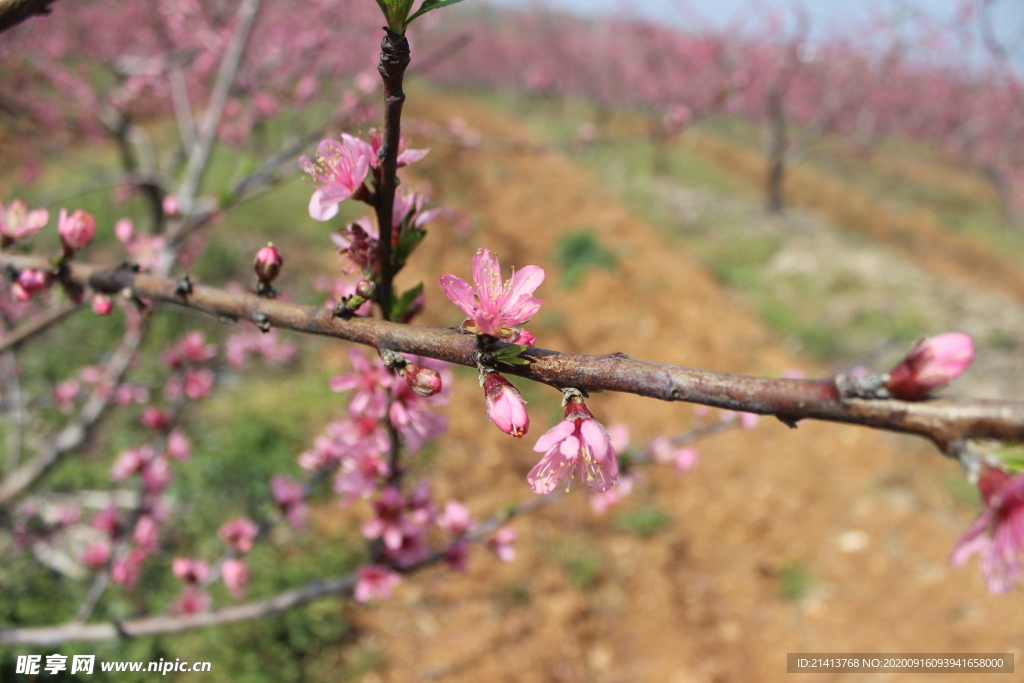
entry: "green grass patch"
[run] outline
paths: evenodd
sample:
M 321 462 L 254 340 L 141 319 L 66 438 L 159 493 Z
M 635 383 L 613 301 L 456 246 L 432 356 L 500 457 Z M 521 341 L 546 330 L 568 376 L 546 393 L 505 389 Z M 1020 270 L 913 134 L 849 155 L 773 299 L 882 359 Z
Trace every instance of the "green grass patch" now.
M 669 528 L 672 523 L 672 517 L 666 512 L 657 506 L 646 506 L 623 512 L 615 516 L 612 520 L 613 528 L 643 537 L 649 537 Z
M 788 601 L 798 601 L 807 595 L 814 582 L 813 576 L 809 568 L 799 560 L 792 560 L 785 563 L 778 572 L 778 593 L 781 598 Z
M 616 264 L 615 255 L 600 243 L 593 229 L 587 228 L 561 236 L 552 255 L 552 260 L 562 269 L 561 284 L 565 289 L 575 289 L 588 271 L 596 268 L 611 270 Z
M 603 563 L 603 557 L 593 544 L 575 538 L 565 540 L 549 547 L 546 553 L 550 560 L 559 565 L 572 585 L 581 590 L 587 590 L 595 585 L 600 575 Z

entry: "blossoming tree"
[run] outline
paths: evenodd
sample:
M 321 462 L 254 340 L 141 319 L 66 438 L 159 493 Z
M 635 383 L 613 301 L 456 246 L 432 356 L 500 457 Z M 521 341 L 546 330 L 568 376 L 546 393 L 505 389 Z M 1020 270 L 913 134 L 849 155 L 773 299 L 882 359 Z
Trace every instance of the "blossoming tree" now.
M 0 350 L 8 354 L 88 300 L 98 316 L 123 308 L 126 324 L 122 339 L 101 365 L 88 367 L 52 387 L 52 406 L 69 416 L 24 461 L 13 464 L 0 482 L 0 512 L 20 549 L 41 548 L 56 536 L 85 528 L 87 540 L 70 570 L 91 578 L 74 614 L 61 624 L 0 625 L 0 644 L 49 644 L 168 633 L 266 617 L 326 595 L 345 594 L 359 601 L 386 599 L 404 576 L 437 563 L 464 569 L 471 544 L 484 543 L 504 562 L 514 559 L 512 518 L 557 499 L 561 491 L 588 487 L 598 509 L 612 504 L 631 487 L 631 469 L 646 461 L 668 462 L 685 471 L 696 463 L 692 440 L 720 429 L 753 426 L 758 415 L 772 416 L 793 428 L 806 419 L 851 424 L 920 436 L 960 464 L 984 497 L 985 511 L 953 550 L 955 563 L 979 553 L 986 583 L 993 592 L 1005 592 L 1021 577 L 1023 486 L 1017 463 L 986 444 L 1024 441 L 1024 402 L 934 399 L 933 394 L 962 374 L 975 357 L 972 340 L 957 332 L 920 340 L 890 372 L 841 374 L 817 379 L 751 377 L 632 359 L 621 353 L 598 356 L 548 351 L 526 327 L 541 309 L 545 268 L 527 263 L 507 276 L 485 240 L 461 274 L 438 273 L 438 279 L 400 292 L 395 277 L 414 257 L 437 213 L 422 195 L 399 184 L 398 169 L 419 162 L 428 152 L 402 136 L 405 73 L 412 57 L 406 30 L 415 19 L 459 0 L 426 0 L 415 10 L 409 0 L 377 0 L 386 20 L 378 67 L 384 98 L 383 130 L 322 140 L 311 155 L 295 160 L 312 185 L 307 213 L 318 222 L 337 221 L 344 202 L 364 203 L 373 215 L 340 224 L 333 241 L 352 280 L 337 288 L 328 307 L 291 302 L 274 287 L 292 257 L 271 243 L 255 252 L 251 288 L 202 285 L 187 274 L 187 236 L 243 200 L 251 184 L 267 182 L 267 173 L 257 172 L 216 201 L 199 195 L 199 186 L 260 9 L 259 0 L 246 0 L 216 21 L 220 61 L 204 67 L 216 76 L 201 125 L 182 139 L 186 154 L 174 179 L 150 175 L 142 181 L 158 219 L 145 235 L 127 221 L 103 227 L 85 210 L 62 207 L 55 225 L 60 247 L 56 254 L 24 253 L 19 246 L 48 228 L 50 213 L 9 197 L 0 206 L 1 262 L 10 281 L 2 301 L 6 328 Z M 350 372 L 330 379 L 330 389 L 350 397 L 344 411 L 296 458 L 306 477 L 302 482 L 276 472 L 265 483 L 277 515 L 261 520 L 231 513 L 218 527 L 218 554 L 165 558 L 162 551 L 173 517 L 164 493 L 191 456 L 190 440 L 180 421 L 185 406 L 205 399 L 217 388 L 212 363 L 221 351 L 198 332 L 186 333 L 164 351 L 159 364 L 159 395 L 131 379 L 136 352 L 147 326 L 175 308 L 202 312 L 227 323 L 246 321 L 260 331 L 229 336 L 222 352 L 235 368 L 254 355 L 269 363 L 289 359 L 296 345 L 276 337 L 280 329 L 350 341 Z M 507 376 L 551 386 L 560 394 L 564 417 L 532 445 L 540 457 L 523 484 L 536 498 L 475 521 L 462 501 L 436 501 L 429 483 L 409 477 L 410 460 L 446 428 L 439 409 L 451 393 L 449 364 L 474 368 L 484 391 L 481 425 L 487 419 L 513 439 L 527 439 L 531 425 L 523 397 Z M 246 602 L 245 589 L 255 570 L 245 558 L 276 523 L 301 528 L 309 515 L 308 497 L 325 478 L 343 505 L 362 504 L 365 559 L 353 571 Z M 53 515 L 32 499 L 48 472 L 58 469 L 94 434 L 111 408 L 135 405 L 150 436 L 148 443 L 123 448 L 110 468 L 109 481 L 134 483 L 136 494 L 128 506 L 107 505 L 84 521 L 74 508 Z M 626 460 L 622 427 L 604 424 L 586 402 L 597 391 L 625 392 L 665 401 L 680 401 L 732 411 L 727 421 L 654 440 Z M 146 570 L 170 573 L 180 584 L 180 594 L 166 611 L 153 608 L 131 618 L 95 617 L 111 584 L 135 588 Z M 424 306 L 424 288 L 436 286 L 466 317 L 456 329 L 411 325 Z M 98 230 L 113 230 L 130 259 L 85 259 Z M 156 90 L 178 79 L 173 59 L 146 78 Z M 238 603 L 215 607 L 210 588 L 220 581 Z M 295 155 L 282 152 L 266 161 L 274 170 Z

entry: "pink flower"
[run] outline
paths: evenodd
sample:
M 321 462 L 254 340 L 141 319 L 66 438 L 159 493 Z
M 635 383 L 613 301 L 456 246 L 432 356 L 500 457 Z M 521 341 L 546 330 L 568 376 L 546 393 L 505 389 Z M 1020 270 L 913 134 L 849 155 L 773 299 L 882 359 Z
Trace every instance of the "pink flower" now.
M 526 330 L 522 330 L 513 342 L 514 343 L 520 345 L 534 346 L 536 343 L 536 339 L 534 335 Z
M 111 567 L 111 581 L 133 589 L 141 575 L 141 567 L 146 557 L 145 553 L 136 547 L 126 553 L 115 559 Z
M 58 224 L 58 233 L 66 251 L 74 251 L 82 249 L 90 244 L 94 236 L 96 228 L 95 220 L 92 215 L 80 209 L 68 216 L 66 209 L 61 209 Z
M 529 419 L 525 406 L 525 402 L 516 388 L 500 374 L 495 372 L 487 374 L 484 382 L 485 400 L 485 412 L 488 418 L 502 431 L 516 438 L 521 438 L 529 430 Z
M 170 422 L 170 417 L 166 411 L 160 409 L 155 406 L 147 406 L 142 413 L 141 421 L 145 427 L 159 431 L 166 430 Z
M 119 533 L 118 510 L 114 507 L 109 507 L 100 511 L 94 515 L 90 523 L 90 527 L 105 533 L 111 538 L 116 537 Z
M 299 164 L 304 171 L 312 175 L 319 187 L 314 193 L 309 204 L 309 213 L 314 220 L 327 221 L 338 213 L 338 204 L 350 198 L 361 187 L 375 158 L 372 148 L 365 142 L 344 133 L 341 142 L 328 139 L 319 144 L 314 162 L 305 156 L 300 157 Z
M 496 531 L 487 541 L 487 547 L 493 551 L 502 562 L 510 562 L 514 560 L 515 556 L 515 550 L 512 544 L 517 538 L 518 534 L 516 530 L 508 527 L 504 527 Z
M 289 525 L 297 529 L 304 527 L 308 510 L 304 502 L 303 486 L 283 475 L 272 475 L 270 482 L 271 492 L 275 502 L 284 515 Z
M 235 600 L 241 600 L 244 596 L 244 588 L 251 577 L 248 567 L 245 561 L 237 558 L 231 558 L 224 561 L 221 567 L 221 577 L 225 585 L 231 593 Z
M 189 584 L 200 584 L 205 580 L 209 573 L 209 564 L 200 560 L 195 560 L 191 558 L 177 557 L 172 562 L 172 570 L 175 576 L 184 583 Z
M 79 383 L 73 379 L 68 379 L 59 383 L 54 387 L 53 394 L 55 402 L 62 412 L 68 413 L 72 410 L 75 401 L 78 397 L 81 389 Z
M 994 594 L 1007 593 L 1024 575 L 1020 560 L 1021 553 L 1024 548 L 1024 474 L 1010 475 L 998 469 L 986 468 L 977 484 L 985 506 L 984 511 L 958 541 L 951 556 L 951 563 L 958 566 L 964 564 L 971 555 L 978 553 L 981 561 L 981 569 L 987 588 Z
M 407 135 L 401 134 L 399 138 L 397 161 L 397 167 L 402 167 L 415 162 L 425 157 L 430 150 L 428 149 L 407 149 Z M 379 166 L 379 154 L 380 150 L 383 145 L 383 134 L 376 129 L 371 129 L 368 134 L 369 140 L 373 155 L 370 162 L 372 166 Z
M 191 455 L 190 444 L 188 439 L 182 431 L 178 429 L 174 429 L 169 433 L 165 447 L 165 454 L 170 459 L 182 461 L 188 461 Z
M 445 505 L 444 509 L 437 519 L 437 523 L 440 528 L 451 536 L 460 537 L 473 527 L 474 524 L 467 507 L 457 501 L 449 500 Z
M 185 396 L 190 399 L 195 400 L 208 396 L 212 391 L 215 377 L 213 371 L 208 369 L 193 369 L 186 371 L 183 381 L 183 388 Z
M 147 492 L 157 494 L 162 493 L 170 483 L 173 478 L 173 474 L 170 469 L 168 460 L 164 457 L 155 457 L 143 466 L 141 470 L 141 476 L 143 485 Z
M 83 564 L 91 568 L 96 569 L 106 566 L 110 556 L 111 548 L 110 540 L 102 539 L 101 541 L 86 545 L 82 552 L 80 559 Z
M 202 590 L 190 585 L 184 588 L 181 595 L 175 604 L 174 611 L 178 614 L 184 615 L 201 613 L 209 610 L 211 601 L 209 594 Z
M 905 359 L 889 373 L 888 391 L 894 396 L 906 400 L 918 400 L 926 397 L 935 390 L 947 385 L 961 375 L 973 361 L 974 353 L 973 343 L 970 336 L 960 333 L 947 333 L 933 337 L 920 339 L 912 348 Z
M 29 301 L 34 294 L 44 291 L 51 285 L 51 277 L 49 273 L 36 269 L 25 269 L 19 274 L 17 280 L 12 287 L 16 299 L 24 302 Z
M 469 555 L 468 550 L 468 544 L 465 540 L 460 540 L 447 547 L 444 552 L 444 558 L 447 565 L 454 571 L 464 574 L 467 572 Z
M 177 216 L 180 212 L 180 202 L 177 196 L 173 194 L 167 194 L 162 201 L 162 211 L 168 216 Z
M 91 302 L 92 309 L 97 315 L 104 316 L 109 315 L 113 308 L 113 300 L 107 295 L 98 293 L 93 295 Z
M 356 571 L 358 579 L 353 591 L 353 596 L 356 601 L 364 603 L 375 599 L 386 599 L 390 598 L 394 589 L 401 581 L 400 575 L 382 566 L 359 567 Z
M 618 462 L 608 434 L 584 404 L 574 400 L 567 403 L 564 420 L 550 430 L 539 439 L 533 450 L 545 454 L 540 461 L 530 472 L 527 477 L 534 492 L 540 494 L 549 494 L 562 480 L 568 485 L 577 476 L 595 491 L 607 491 L 618 479 Z
M 146 447 L 130 448 L 122 452 L 112 469 L 110 476 L 111 480 L 116 482 L 121 481 L 131 476 L 140 471 L 145 464 L 152 458 L 153 453 L 151 448 L 147 446 Z
M 255 258 L 254 265 L 254 269 L 258 279 L 261 283 L 268 284 L 272 282 L 278 275 L 284 262 L 278 250 L 274 247 L 272 243 L 268 243 L 268 245 L 259 250 Z
M 159 547 L 159 525 L 156 519 L 149 515 L 143 515 L 139 519 L 135 527 L 132 540 L 137 547 L 148 553 L 153 553 L 157 551 Z
M 219 537 L 226 545 L 234 547 L 241 553 L 247 553 L 252 549 L 254 540 L 258 533 L 258 527 L 255 522 L 245 517 L 238 517 L 225 522 L 221 527 L 219 531 Z
M 417 395 L 423 397 L 430 397 L 436 395 L 442 390 L 442 382 L 441 377 L 438 371 L 433 369 L 423 367 L 413 363 L 408 363 L 402 371 L 402 376 L 412 391 Z
M 364 537 L 371 540 L 381 538 L 386 548 L 393 550 L 398 549 L 401 545 L 405 526 L 403 518 L 404 500 L 400 492 L 391 486 L 383 490 L 378 500 L 373 503 L 376 516 L 364 524 L 362 531 Z
M 185 334 L 177 343 L 174 348 L 178 358 L 185 362 L 196 364 L 204 362 L 211 359 L 216 356 L 217 348 L 215 344 L 207 344 L 205 335 L 199 331 L 190 331 Z
M 354 390 L 354 394 L 349 403 L 348 411 L 352 415 L 368 414 L 372 417 L 381 417 L 387 409 L 387 390 L 393 379 L 379 358 L 370 359 L 361 351 L 352 345 L 348 352 L 353 372 L 352 374 L 337 375 L 330 380 L 329 386 L 332 392 L 342 392 Z
M 11 242 L 30 236 L 46 225 L 49 219 L 49 212 L 45 209 L 28 210 L 28 206 L 23 200 L 15 199 L 8 209 L 0 202 L 0 241 L 5 246 Z
M 538 266 L 529 265 L 514 273 L 510 279 L 502 283 L 499 260 L 486 249 L 480 249 L 472 259 L 475 291 L 464 281 L 454 275 L 442 275 L 439 283 L 450 300 L 458 306 L 468 317 L 462 324 L 462 330 L 474 334 L 485 334 L 501 339 L 518 336 L 519 332 L 515 327 L 529 320 L 539 309 L 542 302 L 531 295 L 544 280 L 544 270 Z

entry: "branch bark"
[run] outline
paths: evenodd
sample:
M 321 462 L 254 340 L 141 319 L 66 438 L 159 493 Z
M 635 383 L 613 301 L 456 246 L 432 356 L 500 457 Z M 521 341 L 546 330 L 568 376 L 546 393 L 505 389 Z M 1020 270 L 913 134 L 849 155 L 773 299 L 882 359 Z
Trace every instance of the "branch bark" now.
M 601 356 L 569 354 L 532 347 L 523 355 L 532 361 L 529 366 L 503 367 L 504 372 L 559 388 L 574 387 L 587 391 L 600 390 L 628 393 L 664 400 L 697 403 L 718 408 L 776 416 L 790 426 L 803 418 L 853 424 L 926 437 L 946 453 L 968 439 L 994 439 L 1002 441 L 1024 441 L 1024 401 L 952 399 L 910 402 L 893 399 L 841 399 L 833 378 L 810 380 L 762 378 L 631 359 L 620 353 Z M 102 293 L 129 293 L 135 296 L 194 309 L 230 322 L 241 320 L 312 334 L 329 336 L 382 349 L 433 358 L 475 368 L 476 338 L 453 329 L 414 326 L 367 318 L 338 319 L 326 308 L 296 304 L 195 284 L 190 294 L 181 295 L 179 282 L 132 271 L 126 268 L 102 269 L 86 264 L 70 264 L 68 278 Z M 0 253 L 0 268 L 47 268 L 45 259 Z
M 50 6 L 57 0 L 0 0 L 0 33 L 9 29 L 34 16 L 50 14 L 52 10 Z

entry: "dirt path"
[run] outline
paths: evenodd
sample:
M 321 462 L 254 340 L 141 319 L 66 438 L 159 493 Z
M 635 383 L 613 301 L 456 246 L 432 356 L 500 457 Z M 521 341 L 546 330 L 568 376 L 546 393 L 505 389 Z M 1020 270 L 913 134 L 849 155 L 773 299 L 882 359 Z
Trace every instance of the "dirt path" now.
M 786 652 L 1003 652 L 1022 648 L 1024 632 L 1019 592 L 999 599 L 986 594 L 976 567 L 950 568 L 945 559 L 975 510 L 963 500 L 956 466 L 913 440 L 845 426 L 807 424 L 794 431 L 767 419 L 753 431 L 734 431 L 701 444 L 702 460 L 687 476 L 647 469 L 632 496 L 606 518 L 592 515 L 584 491 L 514 524 L 520 533 L 517 561 L 508 565 L 475 548 L 467 577 L 439 570 L 408 580 L 393 601 L 356 610 L 365 646 L 381 652 L 381 664 L 365 681 L 603 681 L 614 682 L 783 681 Z M 480 246 L 490 247 L 507 265 L 549 264 L 558 234 L 588 227 L 620 257 L 616 271 L 590 271 L 575 291 L 559 290 L 553 267 L 539 293 L 546 306 L 532 327 L 542 347 L 593 353 L 622 351 L 639 358 L 738 372 L 776 374 L 799 365 L 741 295 L 723 290 L 685 249 L 626 211 L 583 169 L 560 157 L 518 157 L 468 153 L 438 144 L 422 164 L 440 200 L 478 216 L 479 233 L 464 240 L 435 230 L 418 255 L 425 270 L 405 274 L 407 283 L 426 279 L 433 324 L 452 325 L 460 318 L 426 273 L 468 274 L 471 254 Z M 538 458 L 530 449 L 535 439 L 558 420 L 557 393 L 527 386 L 532 428 L 524 442 L 512 441 L 484 420 L 480 390 L 471 378 L 461 374 L 450 413 L 452 431 L 436 453 L 434 483 L 439 493 L 465 499 L 480 516 L 530 495 L 524 476 Z M 590 401 L 595 414 L 605 423 L 628 422 L 636 442 L 687 428 L 694 412 L 688 407 L 605 393 Z M 409 102 L 411 115 L 442 122 L 457 114 L 488 135 L 524 135 L 514 123 L 471 103 L 444 97 Z M 647 538 L 615 528 L 608 517 L 639 507 L 656 507 L 671 516 L 669 527 Z M 943 680 L 977 680 L 951 674 Z

